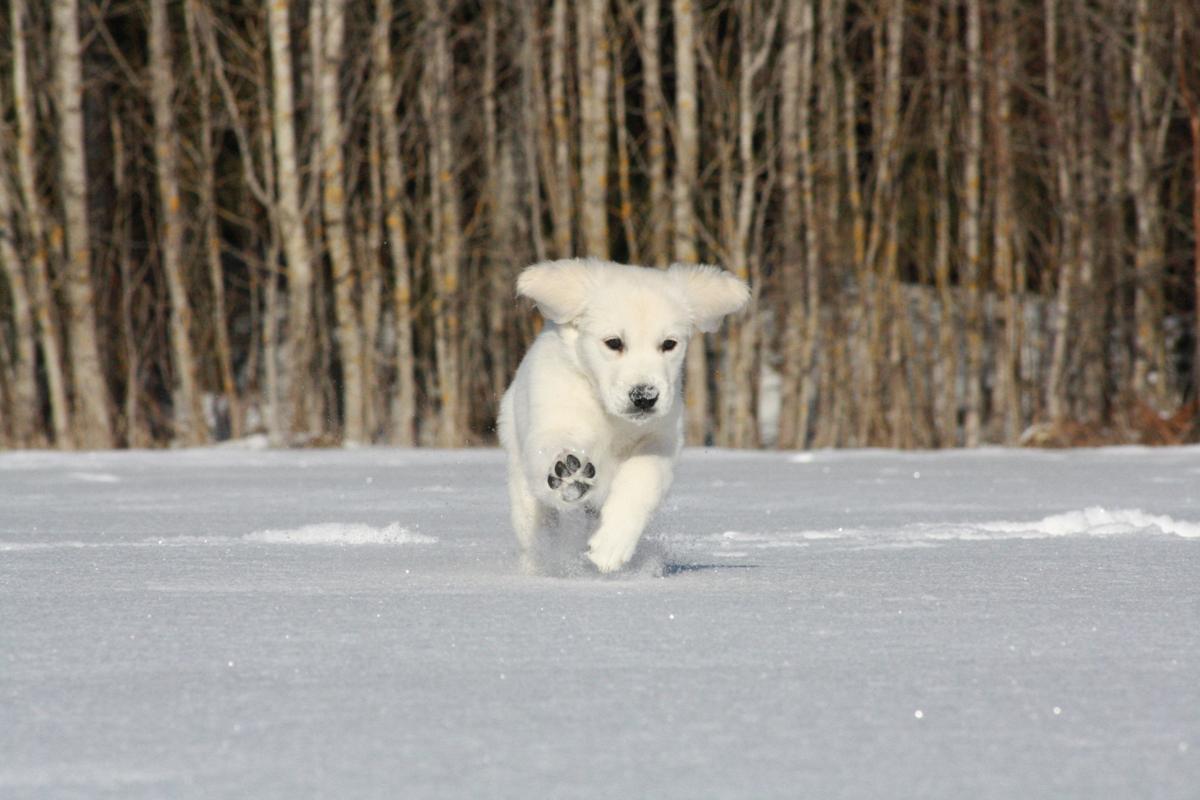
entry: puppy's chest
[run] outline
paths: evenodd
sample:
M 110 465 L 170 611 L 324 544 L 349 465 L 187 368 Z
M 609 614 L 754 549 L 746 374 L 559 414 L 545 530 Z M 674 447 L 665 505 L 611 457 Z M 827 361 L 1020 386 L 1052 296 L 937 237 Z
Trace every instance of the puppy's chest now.
M 627 459 L 639 451 L 645 442 L 652 437 L 653 433 L 641 430 L 633 432 L 614 430 L 612 434 L 608 449 L 614 459 L 619 462 Z

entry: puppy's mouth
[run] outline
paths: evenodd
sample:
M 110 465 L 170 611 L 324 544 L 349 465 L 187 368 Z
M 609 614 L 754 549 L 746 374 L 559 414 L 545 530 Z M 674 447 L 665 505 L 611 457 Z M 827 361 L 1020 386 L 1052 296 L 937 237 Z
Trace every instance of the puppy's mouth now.
M 624 416 L 628 419 L 635 422 L 644 422 L 658 415 L 657 409 L 641 409 L 634 407 L 630 407 L 624 412 Z

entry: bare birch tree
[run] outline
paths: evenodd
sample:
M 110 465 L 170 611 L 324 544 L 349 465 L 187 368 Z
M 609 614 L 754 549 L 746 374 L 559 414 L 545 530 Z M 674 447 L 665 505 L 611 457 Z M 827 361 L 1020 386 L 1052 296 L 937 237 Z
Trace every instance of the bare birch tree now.
M 312 433 L 308 429 L 313 404 L 311 372 L 314 352 L 313 309 L 313 270 L 311 250 L 300 199 L 300 168 L 297 154 L 290 26 L 290 0 L 278 0 L 267 5 L 272 75 L 272 127 L 277 173 L 279 222 L 288 280 L 287 342 L 284 355 L 287 387 L 287 426 L 291 433 Z
M 1200 13 L 1185 0 L 1175 0 L 1174 8 L 1175 46 L 1175 67 L 1177 71 L 1181 98 L 1186 110 L 1191 139 L 1192 197 L 1192 243 L 1193 285 L 1196 308 L 1193 321 L 1192 388 L 1193 398 L 1200 398 L 1200 72 L 1188 55 L 1195 52 L 1200 43 Z
M 524 262 L 580 254 L 720 263 L 751 281 L 754 303 L 721 334 L 691 347 L 686 395 L 689 440 L 748 447 L 764 436 L 786 447 L 1185 440 L 1200 361 L 1181 322 L 1194 317 L 1199 156 L 1187 152 L 1200 83 L 1190 59 L 1200 22 L 1186 3 L 1139 0 L 941 0 L 934 2 L 599 0 L 458 4 L 279 0 L 265 8 L 203 0 L 142 2 L 147 29 L 121 5 L 11 0 L 0 45 L 0 77 L 12 90 L 8 168 L 0 307 L 0 406 L 6 441 L 28 440 L 96 446 L 96 424 L 123 444 L 151 446 L 185 438 L 184 339 L 189 333 L 194 386 L 218 389 L 216 437 L 265 430 L 274 444 L 366 440 L 381 431 L 398 444 L 490 442 L 496 397 L 539 322 L 511 305 L 513 276 Z
M 233 355 L 229 337 L 224 268 L 222 262 L 222 244 L 219 232 L 216 187 L 217 168 L 212 101 L 213 66 L 210 57 L 206 57 L 199 28 L 208 22 L 203 17 L 200 0 L 187 0 L 184 15 L 189 54 L 198 94 L 197 107 L 199 122 L 199 178 L 198 201 L 203 224 L 202 238 L 212 297 L 211 325 L 213 330 L 222 391 L 227 403 L 231 437 L 238 440 L 243 434 L 242 410 L 233 365 Z
M 363 443 L 368 439 L 365 422 L 366 406 L 363 382 L 363 353 L 362 324 L 355 299 L 358 274 L 353 258 L 347 230 L 342 118 L 339 77 L 345 32 L 345 0 L 320 0 L 323 4 L 323 41 L 313 43 L 314 48 L 322 48 L 318 85 L 322 176 L 322 212 L 332 267 L 337 323 L 337 341 L 342 373 L 342 401 L 344 420 L 344 439 L 351 443 Z
M 583 255 L 607 259 L 609 252 L 607 212 L 608 158 L 609 125 L 608 120 L 608 93 L 610 74 L 607 22 L 607 0 L 580 0 L 577 4 L 577 48 L 580 113 L 580 224 Z
M 660 35 L 660 20 L 661 0 L 644 0 L 642 21 L 641 54 L 643 83 L 643 94 L 647 131 L 646 157 L 649 188 L 648 196 L 649 262 L 664 267 L 668 261 L 671 237 L 670 220 L 671 195 L 667 179 L 667 167 L 665 111 L 666 102 L 662 82 Z
M 396 96 L 392 78 L 393 66 L 390 37 L 393 14 L 392 0 L 377 0 L 375 27 L 372 40 L 373 56 L 375 63 L 373 91 L 374 110 L 381 127 L 384 168 L 384 208 L 388 247 L 392 262 L 394 323 L 396 343 L 396 379 L 395 400 L 392 412 L 392 438 L 395 444 L 409 447 L 415 443 L 416 390 L 413 357 L 413 330 L 411 276 L 407 229 L 402 202 L 406 179 L 400 152 L 400 135 L 397 121 Z
M 7 163 L 10 141 L 6 123 L 0 120 L 0 273 L 6 277 L 12 302 L 14 344 L 13 349 L 11 416 L 12 434 L 17 446 L 31 446 L 37 443 L 39 422 L 37 418 L 36 334 L 32 299 L 25 273 L 24 261 L 17 249 L 13 211 L 16 205 L 11 194 Z
M 174 70 L 170 57 L 171 43 L 166 0 L 151 0 L 149 33 L 150 91 L 153 110 L 156 168 L 161 220 L 160 259 L 167 283 L 171 309 L 170 336 L 176 382 L 175 425 L 177 438 L 184 444 L 201 444 L 207 437 L 197 378 L 197 370 L 191 339 L 192 311 L 183 263 L 183 208 L 178 172 L 178 134 L 173 104 L 175 91 Z
M 74 390 L 76 444 L 91 449 L 111 447 L 114 443 L 109 407 L 109 394 L 102 368 L 94 304 L 95 298 L 91 274 L 91 250 L 88 214 L 88 179 L 84 146 L 83 83 L 82 49 L 79 34 L 76 0 L 54 0 L 52 9 L 55 44 L 55 92 L 59 125 L 59 181 L 61 189 L 67 259 L 65 276 L 70 357 Z
M 966 148 L 963 181 L 964 208 L 962 213 L 963 271 L 966 294 L 966 320 L 967 356 L 964 435 L 964 442 L 967 447 L 977 447 L 981 441 L 983 416 L 983 346 L 981 281 L 982 261 L 981 220 L 982 210 L 983 80 L 982 17 L 980 0 L 967 0 L 966 56 L 968 107 L 966 126 Z
M 571 183 L 570 134 L 566 94 L 567 86 L 566 65 L 568 45 L 567 0 L 553 0 L 550 54 L 550 105 L 554 134 L 555 169 L 550 197 L 554 228 L 555 249 L 558 257 L 563 258 L 572 256 L 572 230 L 573 208 Z
M 445 9 L 435 0 L 426 0 L 427 51 L 429 56 L 423 71 L 422 102 L 430 135 L 429 162 L 433 224 L 432 262 L 434 281 L 433 306 L 439 401 L 438 442 L 446 447 L 462 444 L 464 407 L 461 401 L 459 338 L 461 327 L 459 303 L 459 284 L 462 237 L 457 183 L 455 179 L 455 153 L 450 105 L 452 69 L 448 40 L 448 22 Z
M 698 179 L 699 140 L 699 116 L 697 87 L 695 11 L 691 0 L 673 0 L 673 11 L 675 38 L 676 96 L 675 132 L 676 164 L 672 193 L 673 223 L 673 257 L 677 262 L 693 263 L 698 260 L 693 193 Z M 704 334 L 697 334 L 688 350 L 686 361 L 685 425 L 687 441 L 701 444 L 706 440 L 709 419 L 708 364 Z
M 1002 329 L 997 337 L 996 376 L 993 387 L 993 408 L 998 418 L 1001 440 L 1009 444 L 1016 444 L 1022 428 L 1019 388 L 1020 323 L 1020 300 L 1016 283 L 1015 250 L 1016 229 L 1015 186 L 1015 168 L 1013 152 L 1012 84 L 1015 72 L 1016 42 L 1013 0 L 1002 0 L 997 5 L 995 54 L 991 64 L 993 101 L 991 105 L 994 171 L 993 250 L 993 267 L 997 292 L 997 318 Z
M 1058 0 L 1045 0 L 1045 53 L 1046 93 L 1053 118 L 1052 122 L 1054 131 L 1057 198 L 1061 223 L 1058 229 L 1054 258 L 1058 280 L 1056 300 L 1053 349 L 1046 386 L 1047 412 L 1052 424 L 1059 428 L 1067 421 L 1068 405 L 1066 376 L 1067 368 L 1068 340 L 1074 308 L 1077 259 L 1077 243 L 1078 219 L 1068 117 L 1060 107 Z
M 1166 358 L 1162 333 L 1163 305 L 1162 289 L 1164 236 L 1160 188 L 1151 176 L 1161 156 L 1160 115 L 1167 115 L 1170 102 L 1162 77 L 1155 69 L 1153 46 L 1162 30 L 1155 17 L 1153 4 L 1148 0 L 1136 0 L 1134 7 L 1134 44 L 1131 61 L 1130 136 L 1130 190 L 1133 196 L 1136 219 L 1135 255 L 1135 299 L 1134 394 L 1138 399 L 1161 411 L 1166 403 L 1167 389 Z

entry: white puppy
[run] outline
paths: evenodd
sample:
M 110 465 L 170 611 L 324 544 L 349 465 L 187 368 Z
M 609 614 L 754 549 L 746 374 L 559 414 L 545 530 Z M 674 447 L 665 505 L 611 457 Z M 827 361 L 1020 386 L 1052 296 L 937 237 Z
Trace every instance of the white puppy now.
M 500 441 L 507 451 L 512 522 L 528 568 L 535 569 L 539 533 L 556 525 L 562 512 L 582 511 L 588 524 L 588 557 L 600 572 L 616 571 L 630 562 L 647 522 L 671 484 L 674 464 L 682 444 L 682 368 L 692 331 L 715 331 L 723 316 L 743 308 L 750 294 L 745 283 L 724 270 L 707 266 L 674 265 L 665 270 L 573 259 L 531 265 L 518 276 L 518 294 L 534 300 L 548 324 L 530 347 L 502 401 L 498 424 Z

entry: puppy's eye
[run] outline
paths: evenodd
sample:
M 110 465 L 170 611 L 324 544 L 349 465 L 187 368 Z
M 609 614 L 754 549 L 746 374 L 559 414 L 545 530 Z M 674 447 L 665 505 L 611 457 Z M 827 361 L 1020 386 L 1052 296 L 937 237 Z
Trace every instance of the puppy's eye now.
M 604 340 L 604 343 L 610 350 L 618 352 L 623 351 L 623 343 L 621 339 L 617 337 L 612 337 Z
M 662 351 L 667 352 L 672 351 L 677 345 L 677 341 L 672 339 L 667 339 L 663 341 L 661 347 Z

